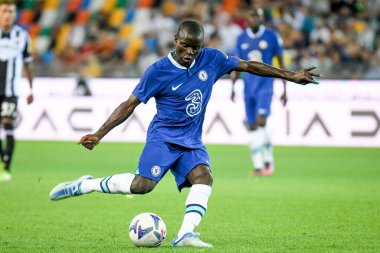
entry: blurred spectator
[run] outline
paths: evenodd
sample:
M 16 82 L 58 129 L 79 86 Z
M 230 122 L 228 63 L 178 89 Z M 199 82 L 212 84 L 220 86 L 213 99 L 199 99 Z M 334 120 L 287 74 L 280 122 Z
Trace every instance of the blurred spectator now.
M 243 31 L 240 26 L 233 22 L 233 20 L 232 16 L 227 13 L 224 14 L 226 15 L 225 20 L 221 21 L 218 27 L 216 28 L 218 29 L 221 40 L 221 48 L 219 48 L 227 54 L 227 55 L 231 55 L 235 54 L 235 47 L 237 38 Z
M 85 66 L 81 66 L 79 69 L 79 71 L 77 79 L 77 84 L 75 90 L 75 95 L 78 96 L 92 96 L 91 91 L 89 87 L 88 76 L 87 78 L 86 70 Z
M 310 40 L 311 42 L 315 42 L 327 45 L 330 41 L 330 32 L 329 28 L 325 25 L 322 19 L 319 19 L 316 23 L 316 25 L 315 29 L 312 30 L 310 34 Z

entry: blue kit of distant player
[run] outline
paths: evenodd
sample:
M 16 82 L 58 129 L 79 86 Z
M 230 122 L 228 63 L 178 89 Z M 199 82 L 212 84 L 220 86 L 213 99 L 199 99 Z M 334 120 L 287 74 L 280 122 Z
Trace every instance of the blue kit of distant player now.
M 261 25 L 257 33 L 255 35 L 248 27 L 238 38 L 236 46 L 236 55 L 243 60 L 264 62 L 271 65 L 273 57 L 282 53 L 283 49 L 282 40 L 276 32 Z M 250 124 L 254 124 L 256 120 L 256 115 L 260 115 L 269 116 L 270 112 L 270 108 L 273 92 L 273 78 L 263 77 L 247 73 L 243 73 L 244 89 L 247 123 Z

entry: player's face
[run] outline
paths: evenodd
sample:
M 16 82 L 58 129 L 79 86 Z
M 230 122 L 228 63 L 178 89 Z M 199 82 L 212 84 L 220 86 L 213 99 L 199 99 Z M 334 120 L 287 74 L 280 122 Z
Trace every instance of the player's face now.
M 263 14 L 261 9 L 253 9 L 255 10 L 250 10 L 248 14 L 247 21 L 248 26 L 252 29 L 255 30 L 262 24 L 263 20 Z
M 185 31 L 179 33 L 179 35 L 175 35 L 175 39 L 174 42 L 175 48 L 174 59 L 183 66 L 188 67 L 190 67 L 191 63 L 192 63 L 199 52 L 202 46 L 203 40 L 203 34 L 201 35 L 194 35 L 190 34 Z
M 13 4 L 1 4 L 0 7 L 0 25 L 2 28 L 6 28 L 10 27 L 14 23 L 16 16 L 16 6 Z

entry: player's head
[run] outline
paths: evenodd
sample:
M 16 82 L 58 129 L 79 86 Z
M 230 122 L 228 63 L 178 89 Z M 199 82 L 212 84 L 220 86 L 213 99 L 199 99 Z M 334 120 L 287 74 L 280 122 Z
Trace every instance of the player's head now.
M 247 24 L 253 31 L 257 30 L 259 26 L 263 23 L 264 19 L 264 12 L 262 9 L 258 8 L 256 9 L 251 9 L 248 11 L 247 20 Z
M 204 32 L 203 28 L 201 24 L 195 21 L 191 20 L 186 20 L 181 22 L 178 28 L 176 35 L 174 36 L 175 58 L 182 66 L 189 67 L 194 60 L 196 56 L 199 52 L 202 46 L 204 39 Z
M 0 27 L 4 29 L 4 28 L 7 29 L 11 26 L 12 26 L 16 18 L 16 6 L 15 1 L 7 0 L 0 0 Z

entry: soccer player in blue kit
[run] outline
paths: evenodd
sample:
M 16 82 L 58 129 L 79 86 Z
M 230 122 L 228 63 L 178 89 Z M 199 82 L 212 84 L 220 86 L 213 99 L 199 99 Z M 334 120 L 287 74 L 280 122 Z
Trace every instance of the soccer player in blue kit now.
M 247 73 L 243 73 L 244 87 L 244 97 L 246 116 L 246 123 L 247 128 L 250 132 L 250 139 L 249 143 L 252 161 L 255 167 L 250 175 L 256 176 L 265 175 L 270 175 L 274 172 L 273 150 L 270 133 L 267 126 L 267 118 L 270 114 L 271 105 L 273 93 L 273 78 L 260 76 Z M 246 60 L 264 62 L 262 63 L 271 64 L 274 57 L 277 57 L 280 67 L 283 68 L 283 62 L 282 58 L 283 44 L 282 40 L 278 33 L 273 30 L 268 28 L 263 25 L 264 13 L 262 9 L 249 9 L 247 17 L 247 29 L 238 37 L 236 45 L 236 55 L 240 58 Z M 238 77 L 237 73 L 234 71 L 231 75 L 233 85 L 231 95 L 233 102 L 235 96 L 234 85 Z M 281 98 L 284 106 L 287 102 L 286 87 L 285 79 L 283 80 L 284 84 L 284 92 Z
M 172 241 L 171 246 L 213 247 L 210 243 L 203 242 L 199 237 L 199 233 L 194 231 L 205 214 L 213 180 L 208 152 L 202 142 L 202 127 L 208 102 L 210 98 L 213 85 L 222 76 L 234 70 L 241 71 L 246 71 L 254 74 L 281 78 L 301 84 L 318 83 L 314 78 L 321 75 L 311 72 L 314 67 L 293 72 L 280 69 L 258 62 L 249 62 L 240 60 L 236 57 L 230 57 L 218 50 L 209 48 L 202 48 L 204 37 L 204 31 L 202 25 L 195 21 L 187 20 L 180 23 L 178 30 L 174 38 L 175 49 L 166 56 L 149 67 L 128 99 L 117 107 L 97 132 L 83 136 L 78 143 L 91 151 L 109 131 L 129 118 L 135 109 L 141 102 L 146 103 L 150 98 L 155 97 L 157 112 L 149 127 L 145 146 L 142 152 L 136 173 L 119 174 L 95 179 L 90 176 L 83 176 L 75 180 L 58 184 L 50 193 L 50 199 L 55 200 L 86 194 L 94 191 L 104 193 L 135 194 L 144 194 L 149 193 L 169 170 L 173 173 L 179 190 L 185 187 L 191 187 L 187 198 L 184 219 L 176 238 Z

